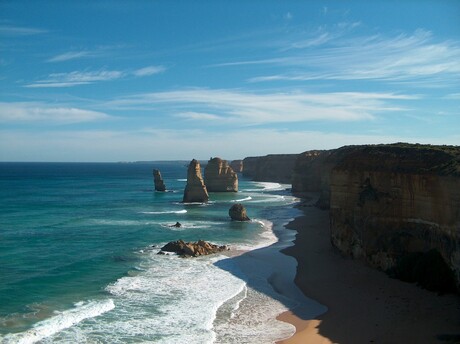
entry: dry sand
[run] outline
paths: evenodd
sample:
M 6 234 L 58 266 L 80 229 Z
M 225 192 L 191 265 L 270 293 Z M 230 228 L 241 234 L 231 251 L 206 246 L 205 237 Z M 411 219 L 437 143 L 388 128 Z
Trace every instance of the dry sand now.
M 383 344 L 390 343 L 460 343 L 460 297 L 455 295 L 440 296 L 411 284 L 392 279 L 382 272 L 373 269 L 360 262 L 341 256 L 332 246 L 329 239 L 329 213 L 305 204 L 299 208 L 304 211 L 304 215 L 296 219 L 286 227 L 297 230 L 295 245 L 284 250 L 285 253 L 296 258 L 298 262 L 297 273 L 295 282 L 305 295 L 328 307 L 328 311 L 314 319 L 302 319 L 294 309 L 279 316 L 278 319 L 293 324 L 297 330 L 293 337 L 279 342 L 283 344 L 309 343 L 342 343 L 346 344 L 375 343 Z

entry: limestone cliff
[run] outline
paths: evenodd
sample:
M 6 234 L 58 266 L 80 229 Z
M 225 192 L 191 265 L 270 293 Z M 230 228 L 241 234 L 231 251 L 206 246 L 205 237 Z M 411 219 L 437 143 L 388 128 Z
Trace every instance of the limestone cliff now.
M 166 191 L 166 188 L 160 172 L 159 170 L 155 169 L 153 171 L 154 182 L 155 190 L 163 192 Z
M 425 253 L 433 250 L 438 252 L 453 272 L 458 286 L 460 283 L 460 147 L 449 147 L 396 144 L 389 145 L 345 147 L 332 153 L 335 163 L 330 174 L 330 218 L 332 243 L 342 252 L 353 257 L 364 259 L 372 265 L 387 270 L 393 268 L 401 258 L 412 253 Z
M 248 177 L 255 181 L 264 181 L 284 183 L 291 183 L 291 179 L 295 163 L 297 158 L 297 154 L 274 154 L 260 157 L 248 157 L 243 160 L 243 176 Z
M 243 172 L 243 160 L 233 160 L 232 162 L 231 160 L 230 166 L 233 170 L 234 172 L 239 173 Z
M 210 159 L 207 164 L 204 171 L 205 181 L 206 187 L 209 192 L 238 192 L 238 179 L 237 175 L 233 170 L 228 164 L 226 160 L 222 160 L 221 158 L 216 157 Z
M 187 184 L 184 192 L 183 203 L 198 202 L 202 203 L 204 202 L 208 202 L 209 198 L 208 194 L 207 189 L 203 181 L 200 164 L 197 160 L 193 159 L 190 163 L 188 168 L 187 177 Z

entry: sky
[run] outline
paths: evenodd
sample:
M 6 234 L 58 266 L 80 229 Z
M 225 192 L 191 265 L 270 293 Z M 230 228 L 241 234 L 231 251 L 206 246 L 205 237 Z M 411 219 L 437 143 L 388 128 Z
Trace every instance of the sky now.
M 110 162 L 117 161 L 207 159 L 216 155 L 229 160 L 278 153 L 298 153 L 314 149 L 333 149 L 344 145 L 401 142 L 460 145 L 460 0 L 313 1 L 236 0 L 230 1 L 118 1 L 48 1 L 0 0 L 0 161 Z

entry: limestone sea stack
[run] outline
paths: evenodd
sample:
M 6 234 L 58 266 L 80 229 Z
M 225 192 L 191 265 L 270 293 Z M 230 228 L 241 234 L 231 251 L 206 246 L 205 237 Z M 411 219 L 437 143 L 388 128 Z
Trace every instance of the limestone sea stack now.
M 229 210 L 229 216 L 230 216 L 232 220 L 239 221 L 250 221 L 249 217 L 247 215 L 245 207 L 242 204 L 238 203 L 236 204 L 234 204 Z
M 203 203 L 208 202 L 209 198 L 208 192 L 203 180 L 201 172 L 201 168 L 200 164 L 197 160 L 193 159 L 190 163 L 188 168 L 187 177 L 187 184 L 184 193 L 183 202 L 185 203 L 198 202 Z
M 204 171 L 205 181 L 206 187 L 209 192 L 238 192 L 238 179 L 237 175 L 229 165 L 226 160 L 216 157 L 210 159 Z
M 162 192 L 166 191 L 166 188 L 160 172 L 159 170 L 155 169 L 153 171 L 154 182 L 155 190 L 158 191 Z

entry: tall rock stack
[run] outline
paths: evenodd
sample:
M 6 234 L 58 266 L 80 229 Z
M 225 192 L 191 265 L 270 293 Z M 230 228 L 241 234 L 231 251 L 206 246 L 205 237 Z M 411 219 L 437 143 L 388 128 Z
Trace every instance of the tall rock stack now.
M 226 160 L 222 160 L 221 158 L 216 157 L 209 160 L 204 172 L 205 178 L 205 182 L 208 192 L 238 192 L 238 179 L 237 175 L 229 165 Z
M 203 180 L 201 172 L 201 168 L 200 164 L 197 160 L 193 159 L 190 163 L 188 168 L 187 177 L 187 184 L 184 192 L 183 203 L 199 202 L 201 203 L 208 202 L 209 198 L 208 192 Z
M 155 169 L 153 171 L 154 182 L 155 190 L 163 192 L 166 191 L 166 188 L 160 172 L 159 170 Z

